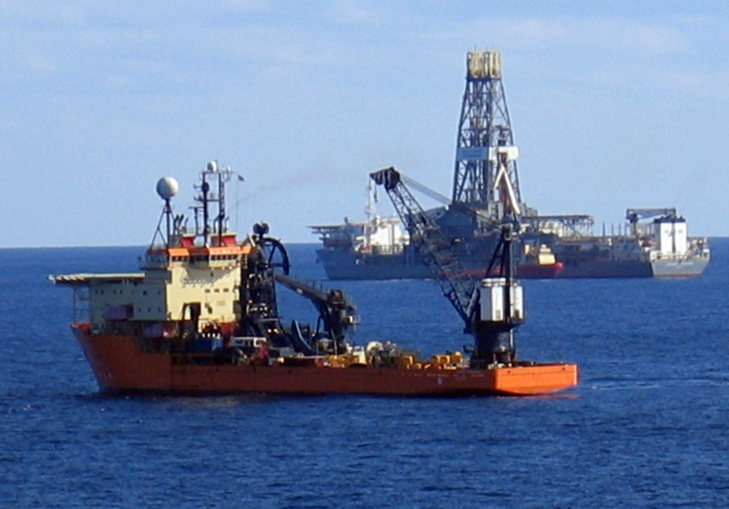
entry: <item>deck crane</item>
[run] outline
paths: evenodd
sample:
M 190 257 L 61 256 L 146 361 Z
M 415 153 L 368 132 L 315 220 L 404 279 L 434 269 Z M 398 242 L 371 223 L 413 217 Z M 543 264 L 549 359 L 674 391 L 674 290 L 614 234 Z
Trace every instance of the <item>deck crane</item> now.
M 314 284 L 301 281 L 290 276 L 290 266 L 288 254 L 282 243 L 277 239 L 267 236 L 270 227 L 265 223 L 257 223 L 254 227 L 254 234 L 248 239 L 259 248 L 256 255 L 251 255 L 248 261 L 241 268 L 240 302 L 245 303 L 241 313 L 239 328 L 241 333 L 247 336 L 267 337 L 275 346 L 291 346 L 298 352 L 308 355 L 314 355 L 322 350 L 334 354 L 339 354 L 346 350 L 346 337 L 349 330 L 357 321 L 355 307 L 341 290 L 326 290 Z M 284 327 L 278 309 L 275 282 L 305 298 L 313 304 L 319 315 L 315 331 L 294 321 L 290 327 Z
M 341 290 L 332 289 L 327 291 L 314 285 L 303 282 L 283 274 L 278 273 L 274 275 L 276 282 L 291 290 L 310 301 L 318 311 L 319 315 L 317 330 L 312 339 L 327 339 L 331 344 L 331 351 L 336 354 L 346 351 L 346 336 L 349 328 L 357 322 L 355 307 Z M 324 329 L 319 332 L 320 326 Z
M 411 233 L 411 240 L 443 291 L 464 322 L 464 332 L 474 335 L 474 348 L 470 363 L 476 368 L 494 364 L 516 365 L 516 349 L 514 339 L 514 329 L 524 320 L 522 288 L 513 277 L 512 242 L 515 234 L 513 226 L 507 223 L 503 224 L 501 237 L 485 275 L 495 275 L 477 281 L 466 271 L 435 221 L 421 206 L 405 184 L 406 178 L 394 168 L 390 167 L 373 173 L 369 176 L 378 184 L 384 187 L 402 221 Z
M 626 218 L 629 222 L 632 235 L 637 236 L 639 235 L 638 224 L 640 220 L 659 216 L 676 217 L 677 213 L 676 208 L 632 208 L 626 210 Z
M 401 220 L 411 235 L 411 241 L 417 249 L 424 262 L 439 283 L 444 293 L 466 324 L 470 322 L 474 301 L 477 297 L 471 277 L 458 258 L 453 254 L 448 240 L 433 218 L 423 209 L 405 184 L 401 173 L 392 167 L 372 173 L 370 176 L 376 184 L 384 186 Z

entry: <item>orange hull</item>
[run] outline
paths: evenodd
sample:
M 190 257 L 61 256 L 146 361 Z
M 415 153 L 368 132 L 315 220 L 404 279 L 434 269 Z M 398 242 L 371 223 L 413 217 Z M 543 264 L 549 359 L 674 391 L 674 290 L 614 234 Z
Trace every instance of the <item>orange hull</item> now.
M 391 367 L 353 367 L 345 368 L 312 365 L 304 366 L 270 365 L 272 366 L 176 364 L 171 354 L 140 352 L 132 335 L 103 335 L 89 334 L 87 324 L 77 324 L 72 327 L 102 390 L 113 392 L 141 392 L 203 394 L 246 393 L 294 394 L 322 395 L 327 394 L 356 394 L 398 396 L 435 396 L 492 395 L 528 396 L 552 393 L 577 385 L 578 372 L 576 364 L 545 364 L 487 369 L 460 368 L 456 369 L 414 369 Z

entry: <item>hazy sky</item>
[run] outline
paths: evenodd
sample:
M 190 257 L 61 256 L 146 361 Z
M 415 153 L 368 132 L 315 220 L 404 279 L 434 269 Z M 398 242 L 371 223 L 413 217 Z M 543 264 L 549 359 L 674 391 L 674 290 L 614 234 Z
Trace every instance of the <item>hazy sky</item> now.
M 4 1 L 0 0 L 0 141 L 2 246 L 143 245 L 151 241 L 162 204 L 154 189 L 161 176 L 175 176 L 183 189 L 174 203 L 177 213 L 188 209 L 199 170 L 212 158 L 238 171 L 246 180 L 228 196 L 239 203 L 230 224 L 247 233 L 255 221 L 265 220 L 283 242 L 317 242 L 306 226 L 363 218 L 368 172 L 390 165 L 447 196 L 451 194 L 458 117 L 465 81 L 465 53 L 472 48 L 501 50 L 507 99 L 519 155 L 521 197 L 543 214 L 590 213 L 601 223 L 621 223 L 627 207 L 677 207 L 687 218 L 691 235 L 728 236 L 729 228 L 729 2 L 683 1 L 286 1 Z M 392 211 L 385 199 L 380 211 Z

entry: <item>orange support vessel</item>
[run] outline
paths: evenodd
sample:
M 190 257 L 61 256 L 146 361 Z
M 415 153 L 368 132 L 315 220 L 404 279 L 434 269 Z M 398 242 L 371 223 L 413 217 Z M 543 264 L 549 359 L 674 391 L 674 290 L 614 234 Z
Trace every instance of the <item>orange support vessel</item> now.
M 173 216 L 170 201 L 179 188 L 173 178 L 160 179 L 156 189 L 166 203 L 157 233 L 146 253 L 140 273 L 108 274 L 71 274 L 50 277 L 54 283 L 74 288 L 75 309 L 89 315 L 75 318 L 71 328 L 91 367 L 101 391 L 117 393 L 154 393 L 200 395 L 247 393 L 305 395 L 350 394 L 393 396 L 454 396 L 481 395 L 531 396 L 556 392 L 575 386 L 578 381 L 577 365 L 564 363 L 536 363 L 483 357 L 466 359 L 462 352 L 451 352 L 424 360 L 392 343 L 371 342 L 359 347 L 346 342 L 346 332 L 356 321 L 353 307 L 341 292 L 303 283 L 288 276 L 288 256 L 279 241 L 266 236 L 266 224 L 255 225 L 253 234 L 240 243 L 225 227 L 224 186 L 234 173 L 211 162 L 201 174 L 199 204 L 195 209 L 196 232 L 188 232 L 179 216 Z M 284 286 L 310 300 L 321 314 L 316 329 L 294 321 L 290 327 L 283 326 L 276 298 L 276 287 Z M 208 208 L 213 204 L 219 205 L 215 214 Z
M 285 361 L 266 365 L 215 363 L 213 356 L 198 354 L 141 353 L 133 336 L 90 334 L 87 324 L 73 324 L 72 329 L 88 360 L 101 389 L 107 392 L 138 393 L 163 393 L 196 395 L 255 393 L 302 395 L 352 394 L 393 396 L 534 396 L 552 393 L 574 386 L 578 383 L 577 365 L 561 363 L 489 367 L 474 369 L 464 366 L 427 366 L 413 367 L 353 365 L 343 366 L 333 365 L 328 357 L 298 357 L 291 364 Z

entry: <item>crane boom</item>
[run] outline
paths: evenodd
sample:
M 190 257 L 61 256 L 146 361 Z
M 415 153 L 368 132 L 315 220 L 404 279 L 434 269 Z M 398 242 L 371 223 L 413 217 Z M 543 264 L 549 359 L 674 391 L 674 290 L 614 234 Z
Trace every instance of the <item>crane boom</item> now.
M 316 308 L 324 325 L 325 331 L 334 342 L 335 350 L 343 351 L 347 330 L 357 322 L 355 308 L 341 290 L 332 290 L 326 291 L 283 274 L 276 273 L 274 276 L 276 281 L 301 296 L 309 300 Z
M 404 176 L 393 167 L 370 173 L 371 178 L 376 184 L 384 186 L 401 220 L 411 234 L 413 243 L 425 263 L 440 286 L 443 292 L 466 324 L 466 331 L 469 333 L 479 293 L 477 284 L 469 274 L 452 250 L 450 244 L 441 230 L 431 216 L 426 213 L 404 183 Z
M 394 167 L 370 173 L 371 180 L 384 187 L 402 221 L 408 228 L 414 246 L 440 286 L 443 292 L 465 323 L 465 332 L 473 335 L 475 341 L 471 366 L 483 366 L 496 364 L 513 365 L 516 361 L 516 348 L 514 340 L 514 329 L 524 320 L 522 290 L 513 277 L 514 269 L 513 263 L 512 242 L 515 235 L 514 226 L 509 223 L 503 223 L 501 229 L 501 239 L 495 249 L 484 279 L 476 282 L 463 266 L 458 257 L 433 218 L 425 212 L 405 184 L 403 176 Z
M 403 174 L 398 172 L 400 181 L 407 187 L 415 189 L 420 192 L 441 203 L 445 205 L 451 205 L 451 200 L 444 195 L 426 186 Z
M 676 208 L 632 208 L 626 210 L 626 218 L 630 224 L 632 235 L 638 235 L 638 222 L 642 219 L 646 219 L 658 216 L 666 216 L 675 217 L 677 213 Z
M 449 210 L 458 212 L 465 215 L 474 215 L 480 220 L 482 224 L 492 227 L 497 227 L 499 223 L 484 210 L 477 209 L 467 204 L 459 202 L 452 202 L 448 197 L 407 176 L 399 172 L 400 180 L 408 189 L 414 189 L 440 203 L 447 206 Z

